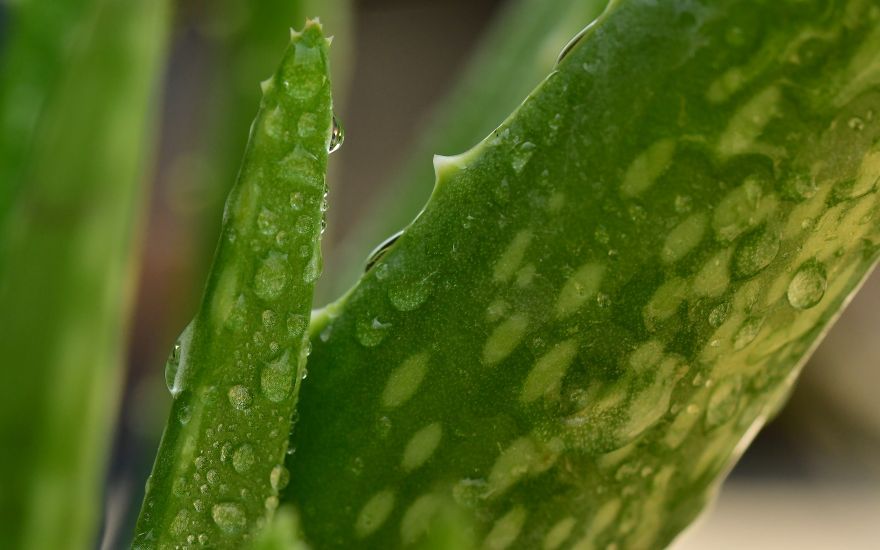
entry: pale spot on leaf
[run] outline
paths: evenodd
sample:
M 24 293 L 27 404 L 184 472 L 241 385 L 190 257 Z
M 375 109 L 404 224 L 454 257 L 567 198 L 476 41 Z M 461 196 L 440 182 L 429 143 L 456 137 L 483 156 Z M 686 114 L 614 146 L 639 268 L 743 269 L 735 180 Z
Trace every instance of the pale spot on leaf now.
M 420 353 L 405 360 L 398 368 L 393 371 L 389 377 L 382 395 L 382 406 L 389 408 L 397 407 L 412 397 L 420 385 L 426 373 L 429 356 L 427 353 Z

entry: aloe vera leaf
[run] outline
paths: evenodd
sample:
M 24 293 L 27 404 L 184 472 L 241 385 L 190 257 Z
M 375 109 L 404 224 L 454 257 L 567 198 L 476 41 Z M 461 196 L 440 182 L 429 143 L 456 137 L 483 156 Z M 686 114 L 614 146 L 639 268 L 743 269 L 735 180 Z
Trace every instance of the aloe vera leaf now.
M 114 421 L 123 366 L 127 323 L 134 273 L 133 235 L 142 205 L 143 168 L 151 143 L 156 86 L 162 71 L 168 23 L 167 2 L 103 0 L 89 9 L 73 42 L 67 44 L 67 60 L 51 66 L 62 72 L 48 99 L 18 179 L 2 184 L 21 188 L 0 228 L 0 346 L 6 391 L 0 405 L 0 431 L 5 439 L 0 468 L 0 545 L 10 548 L 86 548 L 92 546 L 99 524 L 103 470 Z
M 199 182 L 198 199 L 200 205 L 199 236 L 195 258 L 199 265 L 195 271 L 201 273 L 207 270 L 219 233 L 218 221 L 221 216 L 223 202 L 233 182 L 246 142 L 248 128 L 260 100 L 260 90 L 255 84 L 274 69 L 276 53 L 282 49 L 288 21 L 301 21 L 308 17 L 319 16 L 324 27 L 340 37 L 329 52 L 335 90 L 344 90 L 348 79 L 351 51 L 351 0 L 264 0 L 256 3 L 243 0 L 223 0 L 210 3 L 207 15 L 217 43 L 217 56 L 209 107 L 205 113 L 206 127 L 194 173 L 183 173 Z M 337 92 L 336 105 L 341 103 Z
M 786 396 L 807 356 L 879 257 L 878 180 L 880 176 L 880 8 L 868 0 L 762 2 L 615 0 L 559 66 L 491 136 L 463 155 L 436 159 L 437 185 L 423 213 L 346 297 L 313 316 L 310 374 L 301 391 L 289 465 L 295 483 L 283 497 L 299 507 L 307 540 L 319 548 L 408 546 L 422 536 L 446 498 L 472 510 L 478 542 L 489 548 L 657 548 L 666 545 L 701 511 L 732 463 Z
M 338 246 L 330 250 L 327 257 L 327 270 L 318 285 L 318 298 L 332 298 L 347 290 L 363 271 L 365 252 L 410 223 L 424 205 L 430 195 L 434 179 L 430 159 L 434 152 L 449 154 L 466 149 L 492 131 L 553 68 L 560 51 L 570 38 L 600 13 L 608 0 L 519 0 L 507 6 L 490 29 L 454 88 L 436 109 L 426 130 L 388 186 L 373 199 L 364 215 L 348 232 Z
M 239 547 L 277 506 L 277 493 L 287 482 L 288 474 L 283 464 L 298 387 L 309 349 L 307 328 L 314 283 L 321 270 L 320 243 L 327 158 L 332 130 L 332 110 L 327 58 L 328 43 L 318 22 L 309 20 L 301 33 L 291 32 L 291 41 L 275 75 L 263 83 L 264 93 L 237 181 L 227 202 L 221 237 L 200 309 L 181 337 L 166 366 L 166 380 L 175 399 L 147 488 L 135 535 L 135 547 L 169 547 L 197 543 L 218 547 Z
M 57 84 L 69 59 L 69 45 L 83 38 L 77 35 L 86 33 L 88 16 L 98 4 L 97 0 L 60 0 L 49 2 L 24 0 L 7 4 L 4 10 L 5 21 L 0 66 L 0 183 L 0 223 L 7 214 L 21 183 L 20 172 L 26 162 L 40 115 Z

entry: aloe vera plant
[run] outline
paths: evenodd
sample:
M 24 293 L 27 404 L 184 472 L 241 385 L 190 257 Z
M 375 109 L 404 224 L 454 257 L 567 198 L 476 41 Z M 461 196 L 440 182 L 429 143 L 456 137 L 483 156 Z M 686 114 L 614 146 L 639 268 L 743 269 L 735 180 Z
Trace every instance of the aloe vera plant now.
M 661 547 L 697 516 L 724 474 L 758 430 L 783 402 L 807 355 L 877 259 L 878 110 L 880 106 L 880 9 L 869 1 L 763 3 L 615 0 L 535 92 L 489 138 L 460 156 L 435 159 L 437 183 L 426 209 L 348 295 L 313 318 L 309 379 L 303 384 L 288 462 L 294 481 L 284 495 L 301 509 L 304 535 L 318 547 L 394 547 L 418 543 L 445 506 L 460 507 L 475 518 L 474 531 L 484 547 Z
M 333 116 L 326 37 L 315 19 L 293 34 L 276 73 L 262 84 L 263 95 L 236 182 L 228 198 L 218 246 L 200 307 L 172 351 L 164 373 L 174 400 L 135 531 L 135 548 L 574 548 L 652 548 L 665 546 L 700 513 L 744 448 L 784 401 L 808 355 L 880 256 L 880 8 L 875 0 L 611 0 L 600 17 L 583 29 L 605 1 L 521 0 L 445 110 L 432 142 L 463 149 L 512 107 L 504 105 L 543 73 L 550 73 L 489 136 L 460 155 L 434 158 L 434 191 L 418 218 L 371 259 L 356 286 L 325 308 L 310 312 L 319 275 L 328 155 L 342 139 Z M 16 363 L 6 382 L 18 392 L 2 404 L 3 434 L 19 453 L 3 461 L 1 545 L 29 548 L 88 546 L 95 524 L 98 480 L 118 374 L 112 367 L 121 351 L 130 232 L 149 104 L 166 30 L 164 2 L 67 0 L 58 11 L 86 27 L 62 77 L 35 71 L 35 99 L 19 121 L 5 118 L 19 97 L 8 76 L 0 84 L 2 175 L 23 175 L 0 193 L 0 357 Z M 428 161 L 420 150 L 393 193 L 401 206 L 356 234 L 370 241 L 404 223 L 431 178 L 421 174 Z M 39 56 L 29 51 L 26 32 L 5 60 L 7 68 L 46 58 L 48 68 L 65 65 L 61 37 Z M 480 98 L 494 80 L 510 78 L 509 92 L 499 100 Z M 578 33 L 557 62 L 546 45 Z M 234 126 L 249 94 L 240 92 L 228 124 Z M 355 264 L 349 247 L 340 266 Z M 18 144 L 17 132 L 36 136 Z
M 291 416 L 309 348 L 307 330 L 314 283 L 322 269 L 319 236 L 322 231 L 328 147 L 335 147 L 327 56 L 328 42 L 318 22 L 308 21 L 302 32 L 294 32 L 278 72 L 262 84 L 264 94 L 237 183 L 227 202 L 222 234 L 200 310 L 177 343 L 166 367 L 166 380 L 174 398 L 171 417 L 164 433 L 137 527 L 135 547 L 167 547 L 194 544 L 233 547 L 250 538 L 255 526 L 278 505 L 278 492 L 286 485 L 288 474 L 284 464 Z

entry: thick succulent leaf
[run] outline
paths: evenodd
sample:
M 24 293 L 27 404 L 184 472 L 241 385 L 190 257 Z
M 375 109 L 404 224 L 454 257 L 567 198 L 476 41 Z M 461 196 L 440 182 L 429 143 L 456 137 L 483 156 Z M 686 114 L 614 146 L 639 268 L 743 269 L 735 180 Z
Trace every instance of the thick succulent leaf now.
M 201 306 L 172 352 L 165 373 L 174 400 L 140 514 L 134 545 L 138 547 L 176 547 L 195 543 L 217 547 L 239 547 L 278 505 L 278 492 L 287 483 L 288 473 L 283 465 L 292 413 L 309 346 L 307 328 L 314 284 L 321 270 L 319 237 L 322 230 L 327 158 L 332 132 L 332 110 L 327 58 L 328 43 L 318 22 L 310 21 L 301 33 L 294 32 L 281 64 L 274 76 L 263 83 L 264 93 L 236 185 L 228 198 L 221 238 Z
M 697 515 L 732 462 L 787 395 L 803 361 L 877 259 L 880 234 L 877 186 L 880 168 L 880 8 L 869 0 L 737 2 L 616 0 L 534 93 L 485 141 L 461 156 L 436 159 L 437 185 L 424 212 L 346 297 L 313 317 L 309 378 L 303 383 L 289 464 L 295 482 L 283 496 L 300 508 L 306 538 L 319 548 L 403 547 L 419 542 L 446 501 L 472 514 L 475 536 L 486 547 L 656 548 L 666 544 Z
M 7 60 L 45 62 L 57 75 L 32 68 L 20 74 L 40 109 L 21 106 L 29 118 L 40 110 L 40 125 L 17 126 L 5 117 L 3 132 L 18 127 L 20 142 L 10 149 L 4 136 L 1 194 L 14 188 L 18 191 L 0 225 L 0 348 L 6 392 L 0 403 L 0 431 L 4 438 L 0 464 L 0 545 L 7 548 L 86 548 L 92 546 L 99 524 L 103 469 L 116 413 L 133 276 L 133 232 L 142 207 L 143 164 L 151 145 L 154 93 L 161 73 L 168 25 L 167 2 L 152 0 L 103 0 L 83 10 L 81 21 L 68 10 L 74 3 L 21 3 L 19 15 L 53 9 L 72 18 L 67 23 L 78 32 L 60 34 L 66 38 L 64 62 L 53 57 L 59 46 L 34 29 L 38 22 L 25 18 L 18 32 L 31 38 L 11 41 L 8 48 L 40 49 L 40 55 L 9 51 Z M 40 19 L 56 30 L 58 21 Z
M 318 284 L 319 296 L 335 297 L 350 287 L 363 271 L 365 252 L 408 224 L 422 208 L 430 195 L 434 179 L 429 157 L 436 152 L 448 154 L 464 150 L 490 133 L 554 67 L 560 51 L 569 39 L 600 13 L 608 0 L 517 0 L 506 7 L 476 51 L 458 83 L 438 107 L 428 127 L 389 186 L 374 198 L 366 214 L 348 233 L 342 243 L 328 254 L 326 274 Z
M 224 201 L 233 183 L 247 139 L 248 129 L 260 100 L 260 91 L 256 83 L 274 70 L 278 51 L 284 48 L 284 36 L 290 22 L 318 16 L 325 27 L 345 39 L 336 42 L 330 53 L 334 87 L 343 90 L 350 58 L 351 13 L 350 0 L 263 0 L 259 2 L 240 0 L 215 0 L 205 6 L 207 21 L 204 25 L 216 45 L 213 81 L 204 119 L 206 127 L 192 171 L 181 171 L 181 176 L 194 180 L 198 190 L 189 202 L 199 204 L 201 213 L 200 244 L 196 257 L 206 270 L 219 235 L 218 223 Z M 181 185 L 193 185 L 194 181 L 184 181 Z

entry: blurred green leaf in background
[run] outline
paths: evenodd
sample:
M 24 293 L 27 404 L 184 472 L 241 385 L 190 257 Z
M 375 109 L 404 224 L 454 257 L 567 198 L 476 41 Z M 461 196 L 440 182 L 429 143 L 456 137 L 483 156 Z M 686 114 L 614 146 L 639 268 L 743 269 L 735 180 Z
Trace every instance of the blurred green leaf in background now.
M 9 548 L 85 548 L 94 544 L 101 518 L 101 488 L 124 368 L 124 355 L 138 246 L 135 236 L 143 209 L 143 190 L 152 149 L 157 87 L 162 71 L 168 23 L 168 4 L 163 0 L 96 0 L 92 2 L 19 2 L 9 14 L 12 37 L 5 45 L 3 83 L 3 184 L 0 253 L 0 356 L 3 362 L 4 394 L 0 407 L 0 431 L 4 438 L 0 471 L 0 545 Z

